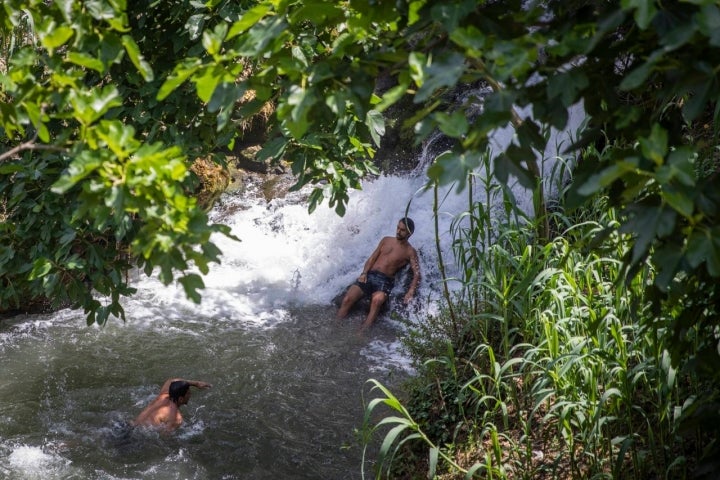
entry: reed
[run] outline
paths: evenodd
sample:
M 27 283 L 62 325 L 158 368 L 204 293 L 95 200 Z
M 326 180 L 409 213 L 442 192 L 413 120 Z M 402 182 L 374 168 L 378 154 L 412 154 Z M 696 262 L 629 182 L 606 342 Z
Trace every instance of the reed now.
M 411 328 L 406 345 L 416 359 L 419 375 L 411 384 L 409 405 L 400 409 L 391 393 L 374 381 L 384 396 L 368 404 L 368 412 L 384 403 L 403 415 L 383 423 L 398 423 L 384 438 L 385 452 L 379 460 L 388 476 L 393 462 L 401 462 L 415 440 L 424 445 L 429 459 L 428 478 L 513 478 L 602 479 L 684 478 L 689 473 L 689 460 L 701 450 L 677 431 L 676 418 L 696 386 L 689 376 L 682 377 L 671 367 L 662 331 L 671 312 L 651 313 L 642 288 L 655 274 L 648 266 L 629 284 L 621 283 L 621 259 L 628 247 L 627 239 L 613 229 L 618 224 L 613 210 L 600 198 L 585 211 L 570 215 L 558 208 L 549 215 L 559 235 L 547 243 L 536 243 L 533 221 L 515 208 L 506 191 L 483 179 L 473 179 L 475 188 L 482 188 L 486 198 L 472 203 L 453 223 L 453 251 L 458 265 L 460 288 L 451 298 L 453 321 L 441 314 Z M 604 236 L 603 248 L 591 248 L 599 236 Z M 390 445 L 396 445 L 393 456 L 386 455 Z

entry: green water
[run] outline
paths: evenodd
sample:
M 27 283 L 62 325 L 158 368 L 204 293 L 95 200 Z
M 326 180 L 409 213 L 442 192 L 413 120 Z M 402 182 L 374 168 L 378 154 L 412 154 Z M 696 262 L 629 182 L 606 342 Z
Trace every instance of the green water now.
M 359 312 L 340 324 L 334 320 L 334 306 L 300 307 L 255 324 L 226 318 L 201 318 L 186 308 L 159 307 L 152 318 L 114 321 L 104 328 L 86 327 L 81 312 L 63 312 L 50 316 L 18 317 L 0 322 L 0 479 L 360 479 L 362 449 L 354 431 L 362 426 L 363 397 L 368 398 L 367 378 L 376 378 L 391 386 L 399 383 L 407 374 L 392 351 L 399 331 L 390 321 L 380 322 L 367 337 L 357 337 L 356 329 L 363 317 Z M 181 408 L 186 420 L 178 432 L 168 435 L 122 427 L 152 399 L 165 379 L 175 376 L 212 382 L 211 390 L 195 390 L 189 404 Z

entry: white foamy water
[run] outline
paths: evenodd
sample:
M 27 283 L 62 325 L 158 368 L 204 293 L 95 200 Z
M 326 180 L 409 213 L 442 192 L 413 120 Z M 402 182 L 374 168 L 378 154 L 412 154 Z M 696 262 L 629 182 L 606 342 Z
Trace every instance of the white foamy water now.
M 60 479 L 72 478 L 75 473 L 70 461 L 55 453 L 49 453 L 41 447 L 26 445 L 14 445 L 11 449 L 4 467 L 0 467 L 0 476 L 7 479 L 28 480 L 37 480 Z M 47 445 L 46 449 L 52 448 L 52 445 Z
M 409 240 L 419 252 L 423 275 L 418 304 L 426 308 L 438 298 L 440 285 L 433 208 L 433 193 L 424 189 L 427 180 L 422 169 L 405 176 L 384 175 L 364 182 L 362 190 L 351 190 L 346 215 L 340 217 L 324 202 L 312 214 L 308 214 L 306 200 L 309 189 L 267 202 L 261 195 L 244 194 L 243 198 L 226 195 L 212 217 L 217 221 L 229 225 L 240 243 L 219 235 L 213 239 L 223 252 L 222 265 L 213 265 L 210 274 L 204 277 L 206 287 L 201 305 L 186 304 L 178 286 L 162 287 L 153 280 L 140 280 L 137 285 L 161 302 L 175 305 L 185 303 L 185 307 L 216 318 L 230 312 L 260 325 L 290 306 L 300 304 L 327 304 L 348 285 L 356 279 L 365 261 L 383 236 L 394 236 L 397 221 L 406 214 L 415 221 L 416 231 Z M 454 217 L 468 208 L 468 201 L 466 192 L 457 193 L 452 185 L 439 190 L 438 226 L 439 242 L 449 275 L 454 273 L 449 230 Z M 548 174 L 560 154 L 558 150 L 568 145 L 570 135 L 554 133 L 544 155 L 546 159 L 544 169 Z M 531 197 L 529 192 L 516 185 L 514 192 L 521 210 L 531 213 Z M 512 129 L 501 130 L 493 139 L 493 149 L 503 148 L 512 140 Z M 571 110 L 571 129 L 578 126 L 581 108 Z M 476 186 L 476 198 L 483 198 L 484 193 Z M 430 143 L 426 155 L 430 158 L 434 152 Z M 427 160 L 421 159 L 419 164 L 427 166 Z

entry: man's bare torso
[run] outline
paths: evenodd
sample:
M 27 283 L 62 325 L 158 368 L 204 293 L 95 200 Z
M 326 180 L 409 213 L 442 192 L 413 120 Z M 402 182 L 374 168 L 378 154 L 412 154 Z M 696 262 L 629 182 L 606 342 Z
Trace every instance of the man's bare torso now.
M 378 256 L 370 268 L 380 272 L 391 278 L 393 278 L 397 271 L 406 266 L 414 257 L 415 249 L 407 242 L 402 242 L 393 237 L 388 236 L 383 238 L 378 246 L 379 252 Z

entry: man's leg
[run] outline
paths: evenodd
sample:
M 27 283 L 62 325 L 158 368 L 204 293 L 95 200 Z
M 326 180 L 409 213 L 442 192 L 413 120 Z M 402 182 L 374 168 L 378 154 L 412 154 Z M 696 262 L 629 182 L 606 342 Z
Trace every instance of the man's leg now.
M 336 317 L 337 319 L 341 319 L 345 317 L 349 312 L 352 307 L 364 294 L 361 288 L 354 284 L 349 287 L 346 293 L 337 312 Z
M 384 291 L 378 291 L 373 293 L 370 304 L 370 309 L 367 317 L 365 321 L 361 326 L 361 330 L 367 330 L 374 323 L 378 316 L 381 308 L 389 296 Z

